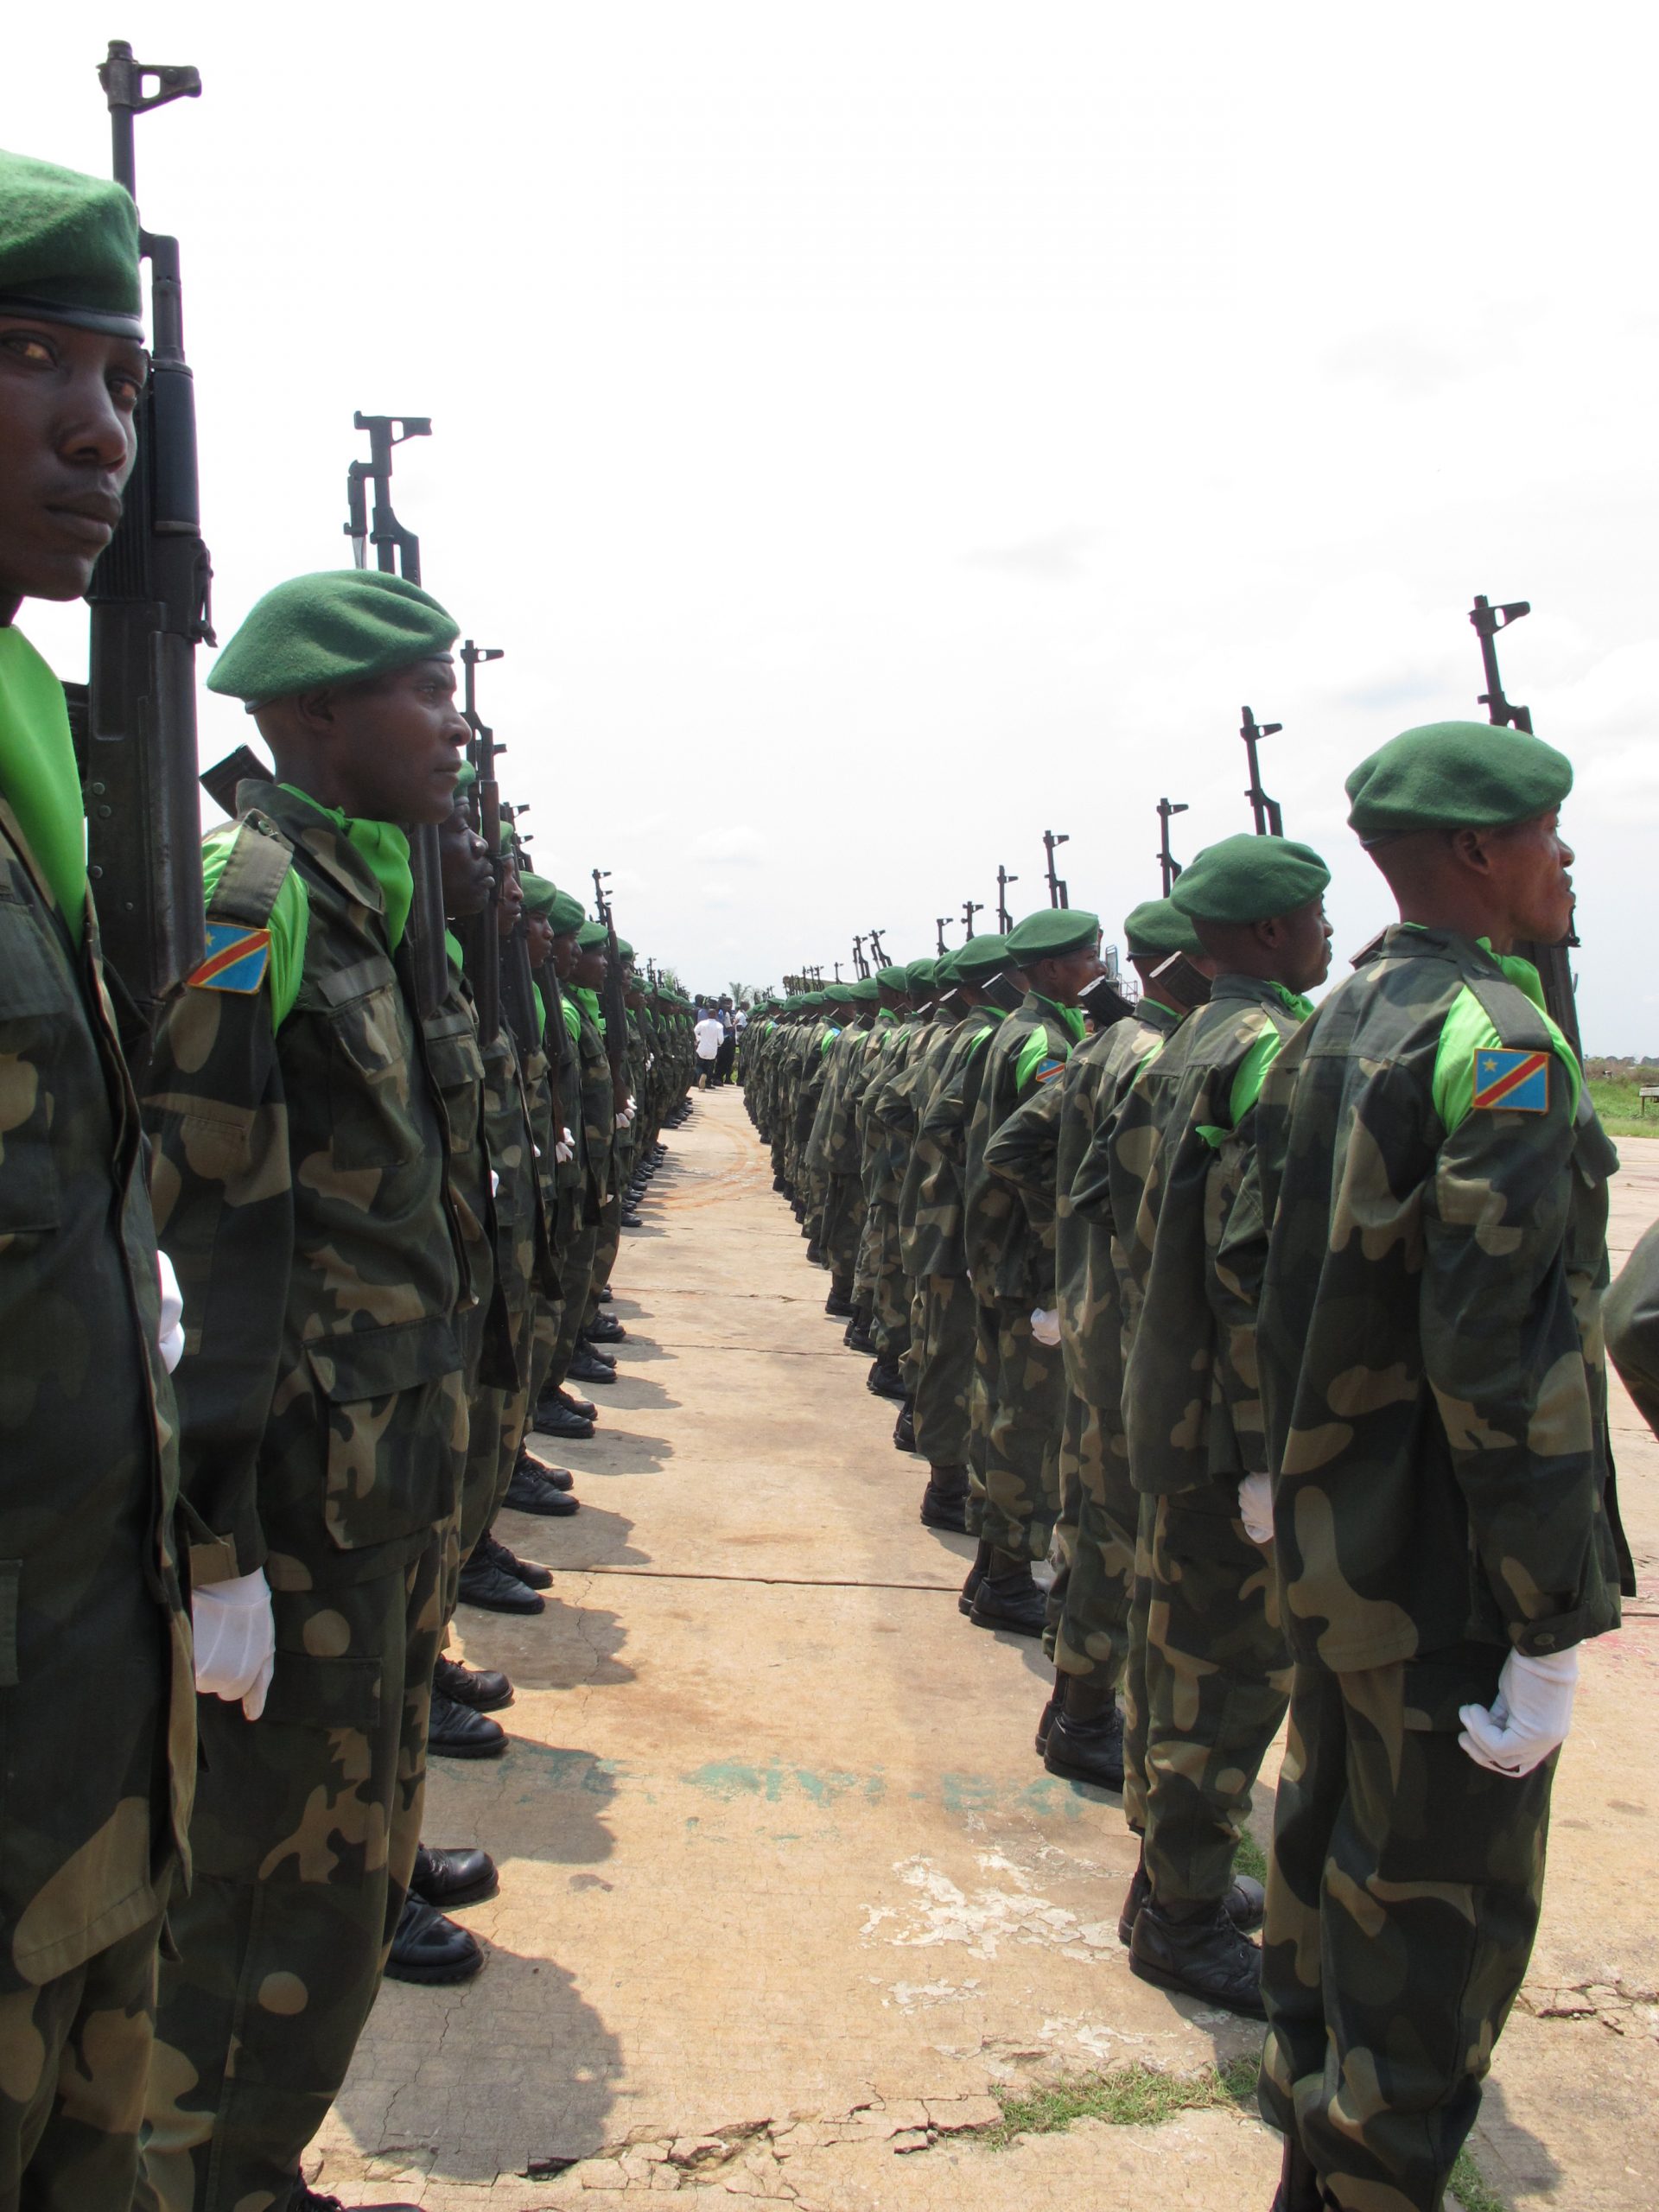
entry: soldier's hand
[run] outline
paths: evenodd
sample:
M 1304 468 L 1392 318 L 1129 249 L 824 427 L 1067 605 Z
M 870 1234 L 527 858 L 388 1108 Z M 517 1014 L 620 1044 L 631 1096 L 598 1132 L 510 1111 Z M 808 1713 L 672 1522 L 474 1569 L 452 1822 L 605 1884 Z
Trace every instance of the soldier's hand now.
M 157 1249 L 157 1262 L 160 1287 L 160 1316 L 158 1328 L 158 1349 L 165 1368 L 169 1374 L 176 1369 L 184 1350 L 184 1332 L 182 1324 L 183 1299 L 175 1272 L 168 1254 Z
M 1240 1515 L 1247 1535 L 1252 1542 L 1262 1547 L 1269 1546 L 1274 1540 L 1272 1479 L 1268 1473 L 1255 1473 L 1245 1476 L 1237 1487 Z
M 1504 1662 L 1497 1694 L 1490 1709 L 1471 1704 L 1459 1709 L 1465 1732 L 1459 1737 L 1460 1746 L 1474 1762 L 1493 1772 L 1517 1779 L 1528 1774 L 1564 1743 L 1569 1732 L 1579 1667 L 1577 1647 L 1538 1658 L 1512 1651 Z
M 262 1569 L 252 1573 L 196 1588 L 191 1595 L 197 1692 L 242 1703 L 246 1719 L 255 1720 L 263 1711 L 274 1667 L 274 1624 L 270 1588 Z

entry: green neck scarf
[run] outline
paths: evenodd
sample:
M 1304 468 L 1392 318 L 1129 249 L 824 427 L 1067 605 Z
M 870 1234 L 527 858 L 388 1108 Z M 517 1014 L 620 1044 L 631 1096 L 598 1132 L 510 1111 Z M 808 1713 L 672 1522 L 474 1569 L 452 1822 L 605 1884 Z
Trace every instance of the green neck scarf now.
M 596 991 L 588 987 L 573 986 L 569 996 L 573 996 L 587 1012 L 601 1035 L 605 1034 L 605 1023 Z
M 1063 1006 L 1044 997 L 1039 994 L 1033 994 L 1040 998 L 1042 1002 L 1070 1033 L 1076 1042 L 1082 1043 L 1085 1032 L 1085 1019 L 1081 1008 L 1075 1006 Z
M 50 668 L 21 632 L 9 626 L 0 627 L 0 788 L 16 817 L 31 856 L 45 878 L 77 949 L 82 941 L 87 886 L 83 802 L 62 686 Z
M 413 883 L 408 837 L 402 829 L 391 823 L 347 818 L 340 810 L 328 807 L 299 787 L 285 783 L 278 787 L 307 804 L 333 823 L 355 850 L 378 884 L 384 898 L 390 947 L 395 952 L 403 939 L 413 899 Z

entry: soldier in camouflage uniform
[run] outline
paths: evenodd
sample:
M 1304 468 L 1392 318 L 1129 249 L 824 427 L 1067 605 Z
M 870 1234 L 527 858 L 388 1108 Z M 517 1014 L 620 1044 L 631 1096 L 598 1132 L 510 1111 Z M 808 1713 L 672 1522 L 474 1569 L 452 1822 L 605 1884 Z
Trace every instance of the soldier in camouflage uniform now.
M 1094 1034 L 1072 1055 L 1060 1079 L 1039 1090 L 1008 1118 L 986 1150 L 987 1167 L 1018 1190 L 1033 1220 L 1054 1217 L 1053 1294 L 1067 1387 L 1065 1429 L 1062 1445 L 1063 1529 L 1070 1528 L 1069 1547 L 1049 1598 L 1048 1619 L 1056 1675 L 1054 1692 L 1039 1723 L 1038 1748 L 1049 1771 L 1065 1778 L 1118 1789 L 1123 1783 L 1122 1732 L 1116 1692 L 1124 1672 L 1138 1516 L 1122 1418 L 1123 1363 L 1128 1332 L 1120 1281 L 1123 1264 L 1108 1220 L 1074 1209 L 1071 1188 L 1090 1147 L 1103 1137 L 1135 1077 L 1207 993 L 1211 965 L 1190 923 L 1166 899 L 1143 902 L 1125 920 L 1126 947 L 1143 988 L 1132 1014 Z M 1075 1501 L 1068 1506 L 1064 1484 L 1075 1469 Z
M 823 1090 L 804 1148 L 803 1161 L 807 1172 L 822 1179 L 824 1194 L 819 1240 L 832 1280 L 825 1313 L 848 1315 L 849 1335 L 858 1320 L 854 1297 L 855 1274 L 864 1205 L 853 1114 L 856 1103 L 856 1077 L 861 1057 L 868 1046 L 879 1001 L 879 988 L 872 976 L 845 987 L 840 1000 L 849 1017 L 827 1052 Z
M 585 920 L 575 931 L 559 931 L 554 946 L 569 944 L 569 987 L 563 992 L 565 1026 L 575 1048 L 577 1083 L 572 1106 L 579 1109 L 581 1154 L 585 1175 L 580 1206 L 573 1206 L 570 1225 L 556 1260 L 564 1297 L 560 1325 L 536 1415 L 536 1426 L 555 1433 L 582 1434 L 580 1405 L 564 1388 L 578 1350 L 579 1335 L 593 1289 L 605 1287 L 604 1251 L 615 1251 L 620 1206 L 613 1201 L 615 1111 L 613 1080 L 606 1052 L 598 991 L 606 980 L 608 940 L 605 927 Z M 561 1403 L 567 1414 L 575 1414 L 575 1425 L 556 1421 Z
M 909 1300 L 899 1245 L 897 1209 L 901 1194 L 905 1147 L 880 1107 L 887 1086 L 902 1078 L 911 1056 L 926 1031 L 921 1011 L 930 1002 L 933 961 L 923 960 L 882 972 L 902 980 L 883 988 L 894 997 L 890 1023 L 878 1023 L 857 1114 L 861 1146 L 861 1179 L 866 1204 L 855 1285 L 867 1287 L 872 1311 L 871 1332 L 878 1350 L 867 1383 L 875 1395 L 902 1401 L 907 1395 L 901 1364 L 908 1351 L 910 1336 Z
M 455 1319 L 463 1296 L 442 1104 L 413 1011 L 402 938 L 413 892 L 404 823 L 442 823 L 450 811 L 467 727 L 454 704 L 454 621 L 429 595 L 397 578 L 356 570 L 297 579 L 265 595 L 214 665 L 210 687 L 254 703 L 276 778 L 242 785 L 237 823 L 209 840 L 205 865 L 212 957 L 165 1016 L 152 1058 L 146 1102 L 158 1224 L 182 1284 L 190 1332 L 178 1380 L 184 1480 L 205 1531 L 192 1560 L 201 1577 L 257 1589 L 276 1664 L 258 1719 L 219 1704 L 201 1708 L 205 1756 L 191 1831 L 196 1885 L 172 1917 L 180 1957 L 164 1971 L 146 2118 L 144 2206 L 241 2212 L 306 2205 L 298 2161 L 344 2079 L 409 1888 L 419 1834 L 429 1698 L 450 1564 L 467 1421 Z
M 160 1287 L 139 1119 L 104 974 L 84 855 L 80 791 L 61 685 L 12 621 L 25 596 L 66 602 L 81 594 L 108 539 L 134 457 L 134 415 L 144 376 L 136 213 L 119 188 L 11 155 L 0 155 L 0 1745 L 8 1789 L 0 1904 L 0 2203 L 124 2212 L 131 2199 L 153 2024 L 157 1941 L 170 1887 L 186 1871 L 196 1706 L 175 1538 L 178 1472 L 173 1395 L 163 1365 Z M 177 1355 L 176 1309 L 168 1314 L 168 1357 Z
M 1126 1817 L 1143 1838 L 1142 1859 L 1125 1904 L 1133 1969 L 1141 1977 L 1245 2012 L 1261 2013 L 1259 1954 L 1242 1931 L 1260 1916 L 1260 1892 L 1235 1880 L 1231 1866 L 1256 1773 L 1284 1714 L 1289 1674 L 1269 1568 L 1242 1520 L 1236 1486 L 1249 1465 L 1234 1428 L 1245 1414 L 1219 1372 L 1225 1353 L 1211 1290 L 1213 1250 L 1248 1154 L 1250 1110 L 1272 1056 L 1312 1008 L 1299 994 L 1324 978 L 1330 956 L 1321 897 L 1329 873 L 1311 849 L 1285 839 L 1238 836 L 1205 849 L 1185 870 L 1171 894 L 1217 965 L 1211 996 L 1136 1077 L 1103 1145 L 1092 1145 L 1073 1185 L 1073 1203 L 1087 1208 L 1105 1150 L 1112 1218 L 1140 1304 L 1125 1361 L 1123 1413 L 1132 1480 L 1142 1501 L 1137 1540 L 1145 1573 L 1132 1610 L 1127 1679 Z
M 1084 1030 L 1077 1000 L 1099 973 L 1100 925 L 1096 915 L 1079 909 L 1047 909 L 1027 918 L 1006 939 L 1007 957 L 1026 978 L 1026 996 L 990 1040 L 967 1140 L 964 1230 L 966 1256 L 976 1305 L 976 1388 L 971 1405 L 980 1456 L 971 1469 L 968 1523 L 980 1547 L 964 1592 L 974 1624 L 1040 1636 L 1045 1620 L 1044 1598 L 1031 1580 L 1031 1561 L 1046 1557 L 1059 1510 L 1058 1450 L 1064 1420 L 1064 1378 L 1057 1338 L 1033 1334 L 1033 1315 L 1052 1294 L 1052 1222 L 1033 1225 L 1015 1192 L 986 1169 L 985 1151 L 1004 1121 L 1035 1090 L 1058 1079 Z
M 1573 913 L 1556 812 L 1572 781 L 1566 758 L 1525 734 L 1455 722 L 1405 733 L 1350 777 L 1351 821 L 1389 884 L 1401 912 L 1270 1070 L 1255 1113 L 1257 1159 L 1220 1256 L 1265 1414 L 1272 1546 L 1295 1664 L 1289 1738 L 1277 1804 L 1263 1960 L 1269 2027 L 1262 2076 L 1263 2111 L 1287 2136 L 1279 2212 L 1436 2212 L 1534 1942 L 1556 1753 L 1569 1728 L 1579 1643 L 1618 1624 L 1619 1586 L 1633 1590 L 1614 1508 L 1600 1333 L 1608 1179 L 1618 1163 L 1532 968 L 1507 950 L 1515 941 L 1559 942 Z
M 963 1223 L 967 1128 L 972 1118 L 988 1044 L 1009 1007 L 994 1002 L 996 993 L 1017 1005 L 1020 994 L 1006 976 L 1005 938 L 985 935 L 948 955 L 956 1014 L 918 1065 L 914 1095 L 916 1132 L 905 1173 L 899 1209 L 901 1258 L 913 1288 L 909 1378 L 915 1448 L 930 1466 L 919 1513 L 925 1525 L 965 1534 L 971 1436 L 970 1405 L 976 1338 L 976 1305 L 968 1276 Z

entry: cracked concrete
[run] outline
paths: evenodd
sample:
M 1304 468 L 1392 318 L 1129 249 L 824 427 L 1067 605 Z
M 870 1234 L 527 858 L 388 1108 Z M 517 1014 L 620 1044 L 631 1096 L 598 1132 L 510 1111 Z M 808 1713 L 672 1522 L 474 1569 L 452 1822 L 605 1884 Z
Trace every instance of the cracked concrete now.
M 469 1656 L 507 1668 L 518 1688 L 504 1761 L 435 1764 L 425 1830 L 433 1843 L 483 1842 L 501 1862 L 501 1895 L 460 1915 L 491 1947 L 486 1972 L 463 1989 L 385 1988 L 318 2151 L 318 2182 L 350 2205 L 409 2200 L 432 2212 L 553 2212 L 625 2193 L 769 2198 L 830 2212 L 1028 2212 L 1064 2196 L 1100 2212 L 1266 2210 L 1277 2169 L 1276 2142 L 1249 2117 L 1205 2109 L 1147 2130 L 1085 2122 L 995 2152 L 982 2145 L 996 2088 L 1135 2063 L 1191 2071 L 1255 2047 L 1248 2025 L 1153 1991 L 1127 1974 L 1115 1921 L 1133 1858 L 1116 1800 L 1046 1777 L 1031 1747 L 1046 1675 L 1029 1643 L 969 1629 L 954 1605 L 967 1544 L 919 1528 L 918 1463 L 892 1449 L 892 1416 L 820 1310 L 823 1292 L 732 1092 L 702 1097 L 618 1264 L 616 1311 L 630 1332 L 598 1437 L 570 1451 L 585 1510 L 568 1523 L 509 1518 L 507 1541 L 560 1571 L 545 1616 L 524 1622 L 462 1613 Z M 1500 2048 L 1475 2151 L 1505 2205 L 1586 2212 L 1659 2203 L 1659 1940 L 1655 1939 L 1659 1452 L 1620 1393 L 1616 1425 L 1626 1517 L 1648 1592 L 1587 1658 L 1578 1725 L 1557 1789 L 1550 1888 L 1534 1970 Z M 1614 1212 L 1621 1252 L 1659 1209 L 1659 1153 L 1631 1144 Z

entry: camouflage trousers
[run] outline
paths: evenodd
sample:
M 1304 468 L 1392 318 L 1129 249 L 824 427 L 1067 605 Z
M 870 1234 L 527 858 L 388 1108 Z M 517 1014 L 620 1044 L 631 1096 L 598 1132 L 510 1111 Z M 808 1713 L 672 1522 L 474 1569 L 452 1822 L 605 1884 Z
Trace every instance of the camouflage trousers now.
M 1290 1687 L 1289 1662 L 1281 1628 L 1273 1562 L 1247 1536 L 1224 1491 L 1207 1489 L 1144 1500 L 1138 1545 L 1145 1571 L 1144 1599 L 1132 1609 L 1130 1634 L 1141 1639 L 1128 1670 L 1129 1723 L 1126 1729 L 1125 1816 L 1143 1834 L 1146 1866 L 1154 1897 L 1163 1904 L 1219 1903 L 1231 1885 L 1233 1860 L 1261 1764 L 1284 1716 Z
M 608 1285 L 620 1245 L 622 1193 L 619 1188 L 607 1199 L 598 1224 L 590 1268 L 588 1287 L 585 1300 L 579 1300 L 569 1284 L 565 1287 L 567 1306 L 574 1314 L 573 1329 L 585 1326 L 596 1318 L 599 1311 L 598 1293 Z
M 1062 1532 L 1065 1532 L 1066 1557 L 1050 1598 L 1050 1654 L 1059 1675 L 1097 1677 L 1103 1688 L 1116 1686 L 1123 1675 L 1129 1643 L 1129 1619 L 1140 1503 L 1130 1479 L 1126 1446 L 1115 1408 L 1110 1413 L 1073 1395 L 1069 1401 L 1066 1440 L 1062 1447 Z M 1075 1433 L 1076 1504 L 1069 1509 L 1066 1494 L 1067 1446 Z
M 420 1831 L 431 1680 L 454 1537 L 453 1519 L 394 1565 L 341 1586 L 273 1589 L 277 1658 L 264 1717 L 250 1724 L 237 1704 L 200 1700 L 201 1769 L 192 1827 L 195 1884 L 168 1916 L 181 1959 L 163 1963 L 138 2206 L 145 2212 L 265 2212 L 288 2205 L 302 2155 L 338 2094 L 375 1996 L 407 1890 Z
M 1269 2022 L 1259 2092 L 1264 2116 L 1281 2131 L 1295 2133 L 1335 2203 L 1370 2212 L 1437 2212 L 1454 2159 L 1475 2119 L 1492 2050 L 1528 1967 L 1541 1907 L 1554 1758 L 1519 1781 L 1480 1769 L 1458 1746 L 1459 1705 L 1492 1701 L 1503 1653 L 1489 1646 L 1468 1646 L 1349 1675 L 1302 1664 L 1294 1672 L 1287 1747 L 1279 1789 L 1263 1941 L 1263 1987 Z
M 1060 1347 L 1041 1345 L 1031 1334 L 1032 1299 L 977 1298 L 975 1389 L 970 1405 L 977 1449 L 970 1450 L 969 1533 L 1004 1552 L 1035 1560 L 1046 1558 L 1060 1505 L 1058 1452 L 1065 1413 L 1065 1382 Z
M 834 1282 L 851 1285 L 856 1267 L 864 1211 L 864 1197 L 855 1176 L 829 1176 L 819 1240 Z
M 912 1301 L 910 1347 L 906 1360 L 906 1380 L 912 1394 L 912 1419 L 918 1455 L 936 1467 L 965 1466 L 968 1463 L 976 1320 L 976 1300 L 966 1276 L 930 1275 L 919 1279 Z
M 563 1291 L 563 1311 L 545 1381 L 556 1388 L 563 1384 L 575 1351 L 577 1334 L 588 1318 L 594 1290 L 604 1287 L 607 1277 L 596 1274 L 604 1223 L 578 1224 L 556 1257 Z
M 510 1482 L 526 1424 L 540 1308 L 546 1302 L 538 1299 L 534 1305 L 509 1312 L 515 1362 L 524 1382 L 514 1391 L 487 1386 L 475 1390 L 472 1402 L 467 1453 L 461 1488 L 456 1573 L 493 1523 Z M 448 1595 L 446 1618 L 454 1611 L 455 1599 L 452 1590 Z
M 0 2205 L 8 2212 L 26 2205 L 33 2212 L 127 2212 L 132 2202 L 152 2046 L 160 1915 L 62 1976 L 0 1996 Z
M 1082 1436 L 1090 1409 L 1067 1386 L 1064 1393 L 1064 1410 L 1057 1460 L 1060 1506 L 1051 1543 L 1051 1556 L 1056 1563 L 1055 1577 L 1047 1594 L 1042 1646 L 1046 1658 L 1053 1662 L 1061 1618 L 1074 1558 L 1080 1503 Z
M 861 1268 L 855 1282 L 858 1295 L 868 1294 L 873 1305 L 872 1334 L 880 1359 L 896 1363 L 902 1362 L 910 1347 L 910 1287 L 903 1271 L 896 1216 L 891 1206 L 880 1203 L 868 1208 L 864 1243 L 871 1269 L 867 1285 Z

